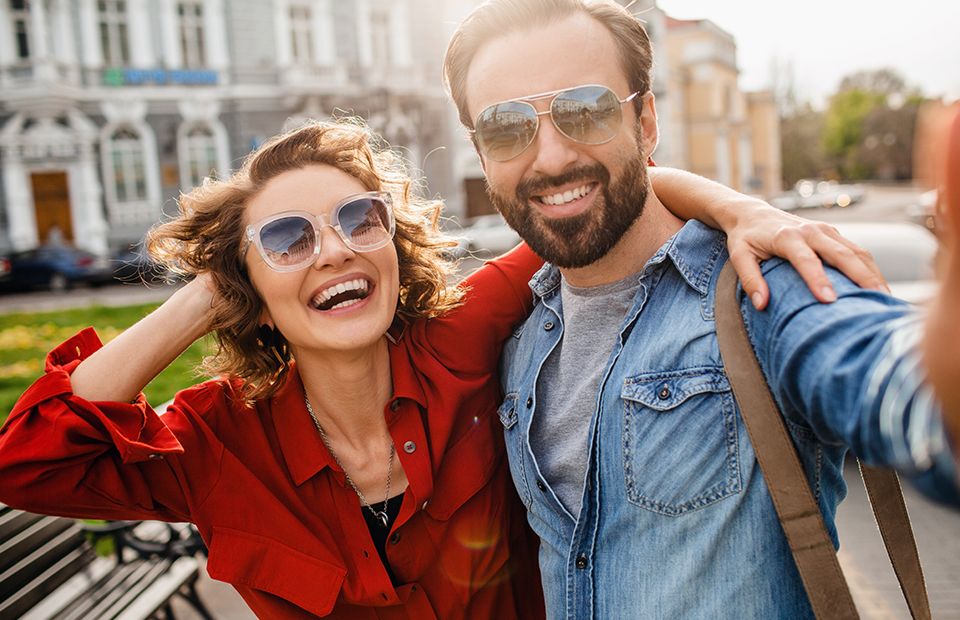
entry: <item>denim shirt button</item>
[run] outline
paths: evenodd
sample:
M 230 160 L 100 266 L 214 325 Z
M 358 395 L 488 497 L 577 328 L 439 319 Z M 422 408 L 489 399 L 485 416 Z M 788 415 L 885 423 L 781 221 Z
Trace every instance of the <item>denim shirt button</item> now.
M 579 569 L 585 569 L 587 566 L 587 559 L 584 554 L 580 554 L 576 560 L 576 567 Z
M 532 397 L 528 397 L 528 398 L 526 401 L 526 406 L 528 409 L 532 407 L 533 401 Z
M 665 400 L 669 398 L 671 393 L 668 386 L 664 384 L 661 388 L 658 393 L 658 399 Z
M 541 480 L 537 479 L 536 484 L 537 488 L 541 491 L 545 491 L 546 489 L 545 485 L 544 484 Z
M 546 321 L 543 326 L 544 330 L 549 331 L 553 329 L 555 324 L 551 321 Z

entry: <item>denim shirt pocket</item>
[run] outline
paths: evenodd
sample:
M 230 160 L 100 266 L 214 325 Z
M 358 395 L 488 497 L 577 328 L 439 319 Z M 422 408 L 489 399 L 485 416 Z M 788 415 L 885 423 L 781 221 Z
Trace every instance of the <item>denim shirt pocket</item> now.
M 525 475 L 524 459 L 525 441 L 520 427 L 517 426 L 518 418 L 517 404 L 519 395 L 515 392 L 507 394 L 498 409 L 498 416 L 504 428 L 504 435 L 509 461 L 511 476 L 521 500 L 528 509 L 530 506 L 531 498 Z
M 731 388 L 721 367 L 699 367 L 678 370 L 646 373 L 626 378 L 621 393 L 624 406 L 622 443 L 626 494 L 628 501 L 647 510 L 673 517 L 705 507 L 740 492 L 742 485 L 739 462 L 737 416 Z

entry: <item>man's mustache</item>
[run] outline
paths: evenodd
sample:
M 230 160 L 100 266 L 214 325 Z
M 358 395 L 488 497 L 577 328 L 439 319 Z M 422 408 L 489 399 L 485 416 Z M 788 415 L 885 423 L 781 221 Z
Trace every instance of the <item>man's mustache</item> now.
M 517 185 L 516 194 L 521 201 L 526 201 L 532 196 L 542 194 L 558 186 L 578 181 L 591 182 L 595 181 L 608 185 L 610 176 L 606 167 L 600 164 L 592 164 L 571 169 L 557 176 L 539 176 L 523 180 Z

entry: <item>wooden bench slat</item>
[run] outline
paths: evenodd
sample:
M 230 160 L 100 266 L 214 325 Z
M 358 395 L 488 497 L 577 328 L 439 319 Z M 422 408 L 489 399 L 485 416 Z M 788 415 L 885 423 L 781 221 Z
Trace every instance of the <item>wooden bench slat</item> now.
M 27 583 L 23 587 L 0 600 L 0 618 L 19 618 L 28 610 L 54 591 L 72 575 L 77 573 L 95 557 L 91 549 L 87 548 L 72 549 L 58 562 L 51 566 Z
M 58 575 L 68 566 L 61 563 L 65 557 L 74 557 L 71 552 L 79 550 L 85 551 L 75 556 L 76 562 L 74 572 L 94 556 L 92 549 L 86 544 L 82 532 L 77 528 L 68 528 L 19 559 L 16 563 L 0 574 L 0 600 L 7 598 L 24 589 L 40 575 L 45 575 L 50 582 L 47 591 L 57 588 L 68 577 Z M 51 572 L 51 567 L 61 567 Z
M 52 517 L 40 516 L 35 521 L 9 538 L 0 542 L 0 581 L 8 570 L 20 559 L 31 553 L 31 550 L 42 548 L 52 540 L 56 539 L 62 541 L 67 540 L 61 535 L 65 532 L 71 531 L 76 539 L 74 546 L 84 545 L 82 531 L 73 521 Z M 54 559 L 47 563 L 53 563 Z
M 61 619 L 65 609 L 89 591 L 116 567 L 116 562 L 111 558 L 97 557 L 85 568 L 75 574 L 58 588 L 50 593 L 21 617 L 21 620 L 44 620 Z
M 192 583 L 199 575 L 199 562 L 193 556 L 178 558 L 161 577 L 151 584 L 148 592 L 134 601 L 123 613 L 117 616 L 116 620 L 137 620 L 151 616 L 157 611 L 185 584 Z

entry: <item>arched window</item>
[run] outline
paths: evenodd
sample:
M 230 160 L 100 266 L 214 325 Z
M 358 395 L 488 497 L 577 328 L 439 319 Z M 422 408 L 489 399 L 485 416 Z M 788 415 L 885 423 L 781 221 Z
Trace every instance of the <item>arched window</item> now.
M 131 128 L 125 127 L 117 130 L 110 135 L 108 150 L 113 178 L 114 198 L 116 203 L 125 203 L 146 201 L 148 197 L 143 142 L 140 135 Z
M 185 157 L 183 168 L 186 172 L 189 187 L 199 186 L 207 176 L 216 175 L 218 166 L 217 147 L 213 131 L 207 126 L 198 124 L 187 130 L 183 138 L 185 143 L 182 151 Z
M 307 66 L 312 65 L 314 60 L 313 37 L 313 8 L 310 3 L 293 1 L 289 6 L 289 13 L 292 59 L 294 64 Z

